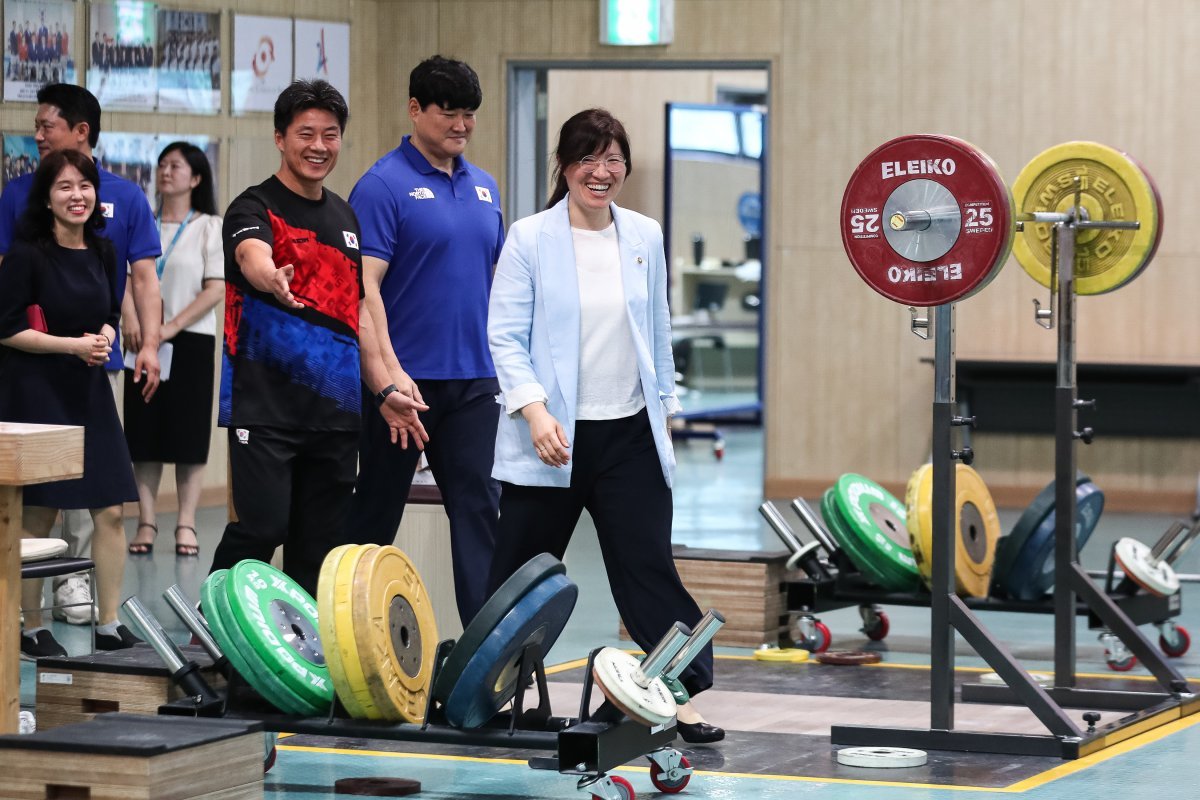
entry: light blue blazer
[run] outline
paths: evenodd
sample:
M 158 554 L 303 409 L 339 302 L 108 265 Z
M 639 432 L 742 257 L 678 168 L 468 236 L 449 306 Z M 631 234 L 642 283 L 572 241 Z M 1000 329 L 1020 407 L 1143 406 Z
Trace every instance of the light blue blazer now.
M 493 478 L 527 486 L 569 487 L 573 461 L 560 469 L 546 465 L 537 457 L 521 407 L 543 399 L 549 412 L 562 424 L 569 442 L 575 442 L 580 344 L 580 302 L 573 241 L 565 198 L 554 207 L 512 224 L 499 259 L 490 297 L 488 337 L 501 392 L 496 401 L 502 406 L 496 442 Z M 671 487 L 676 460 L 665 420 L 682 409 L 676 397 L 662 230 L 654 219 L 611 205 L 617 231 L 628 322 L 633 336 L 641 385 L 665 481 Z

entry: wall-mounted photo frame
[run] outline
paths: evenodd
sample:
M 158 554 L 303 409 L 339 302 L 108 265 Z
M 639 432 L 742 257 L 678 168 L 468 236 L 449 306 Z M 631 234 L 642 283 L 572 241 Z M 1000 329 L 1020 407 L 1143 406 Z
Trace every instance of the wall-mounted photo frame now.
M 349 102 L 350 78 L 350 23 L 306 20 L 298 19 L 295 22 L 294 79 L 322 79 L 327 81 L 341 92 Z
M 40 162 L 40 157 L 35 140 L 33 136 L 14 133 L 3 133 L 3 168 L 0 177 L 3 186 L 7 185 L 9 181 L 22 175 L 34 172 Z
M 233 68 L 231 72 L 231 111 L 235 115 L 256 111 L 272 111 L 278 95 L 292 81 L 293 67 L 293 21 L 289 18 L 265 17 L 235 13 L 233 23 Z
M 117 0 L 112 3 L 91 3 L 89 7 L 89 61 L 87 73 L 87 87 L 97 98 L 105 110 L 153 111 L 157 100 L 155 58 L 157 5 L 141 0 Z
M 159 8 L 157 16 L 157 108 L 162 111 L 201 114 L 218 114 L 221 106 L 221 88 L 220 13 L 215 13 Z
M 97 162 L 107 170 L 138 185 L 149 198 L 154 188 L 154 176 L 159 150 L 158 143 L 159 137 L 155 134 L 111 132 L 104 131 L 93 154 Z
M 58 0 L 4 0 L 3 6 L 5 26 L 4 85 L 4 100 L 36 102 L 37 91 L 45 84 L 61 82 L 73 83 L 77 81 L 75 60 L 72 54 L 72 39 L 75 29 L 75 3 Z

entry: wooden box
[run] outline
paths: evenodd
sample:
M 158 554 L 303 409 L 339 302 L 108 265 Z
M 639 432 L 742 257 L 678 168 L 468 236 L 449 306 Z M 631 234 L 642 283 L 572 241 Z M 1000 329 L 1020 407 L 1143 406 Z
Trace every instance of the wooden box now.
M 168 670 L 152 648 L 147 645 L 139 645 L 132 648 L 74 657 L 40 659 L 37 665 L 35 714 L 39 730 L 91 720 L 96 714 L 118 712 L 154 715 L 160 706 L 183 696 L 170 679 Z M 198 646 L 181 647 L 185 659 L 195 662 L 201 669 L 201 674 L 215 690 L 225 686 L 225 679 L 215 668 L 206 652 Z
M 714 639 L 716 645 L 738 647 L 757 647 L 764 643 L 777 644 L 787 625 L 786 590 L 783 584 L 788 554 L 784 552 L 740 551 L 702 549 L 676 545 L 674 549 L 675 562 L 682 581 L 702 611 L 715 607 L 727 620 Z M 630 638 L 622 622 L 620 626 L 620 637 Z
M 26 735 L 0 736 L 0 761 L 6 766 L 2 796 L 14 800 L 159 800 L 261 800 L 263 796 L 263 736 L 260 723 L 233 720 L 125 714 L 104 714 L 92 720 Z

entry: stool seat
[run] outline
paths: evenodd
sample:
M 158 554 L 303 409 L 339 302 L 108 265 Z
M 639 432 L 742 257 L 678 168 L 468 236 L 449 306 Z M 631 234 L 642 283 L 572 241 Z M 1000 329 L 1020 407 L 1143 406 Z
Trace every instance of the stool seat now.
M 95 565 L 93 560 L 81 558 L 55 558 L 53 559 L 22 563 L 21 568 L 21 575 L 22 579 L 46 578 L 86 571 L 94 569 Z
M 43 537 L 39 538 L 21 538 L 20 543 L 20 558 L 23 563 L 61 557 L 67 553 L 69 546 L 65 540 L 56 538 Z

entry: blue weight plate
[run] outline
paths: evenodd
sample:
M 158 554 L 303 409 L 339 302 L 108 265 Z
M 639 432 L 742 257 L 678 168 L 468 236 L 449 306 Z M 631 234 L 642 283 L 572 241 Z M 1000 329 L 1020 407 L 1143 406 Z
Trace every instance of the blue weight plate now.
M 467 663 L 489 635 L 527 592 L 552 574 L 565 574 L 565 566 L 555 557 L 546 552 L 532 558 L 516 571 L 496 590 L 466 627 L 440 669 L 434 688 L 434 698 L 445 703 L 458 682 Z
M 1039 524 L 1016 557 L 1010 570 L 1003 580 L 1003 586 L 1010 597 L 1021 600 L 1032 601 L 1040 599 L 1054 586 L 1055 562 L 1054 558 L 1056 514 L 1053 508 Z M 1104 505 L 1104 493 L 1094 484 L 1089 481 L 1076 485 L 1077 514 L 1076 519 L 1076 544 L 1079 551 L 1083 548 L 1098 524 Z
M 564 574 L 552 574 L 526 593 L 495 627 L 468 661 L 445 703 L 446 717 L 452 725 L 462 728 L 476 728 L 485 724 L 516 694 L 519 660 L 525 645 L 538 645 L 544 657 L 558 638 L 574 607 L 578 592 L 577 587 Z
M 1001 537 L 997 544 L 993 568 L 993 584 L 1004 594 L 1008 576 L 1012 574 L 1015 561 L 1032 535 L 1053 511 L 1055 502 L 1055 481 L 1051 480 L 1038 494 L 1023 512 L 1009 534 Z M 1076 485 L 1089 481 L 1089 477 L 1081 471 L 1076 472 Z

